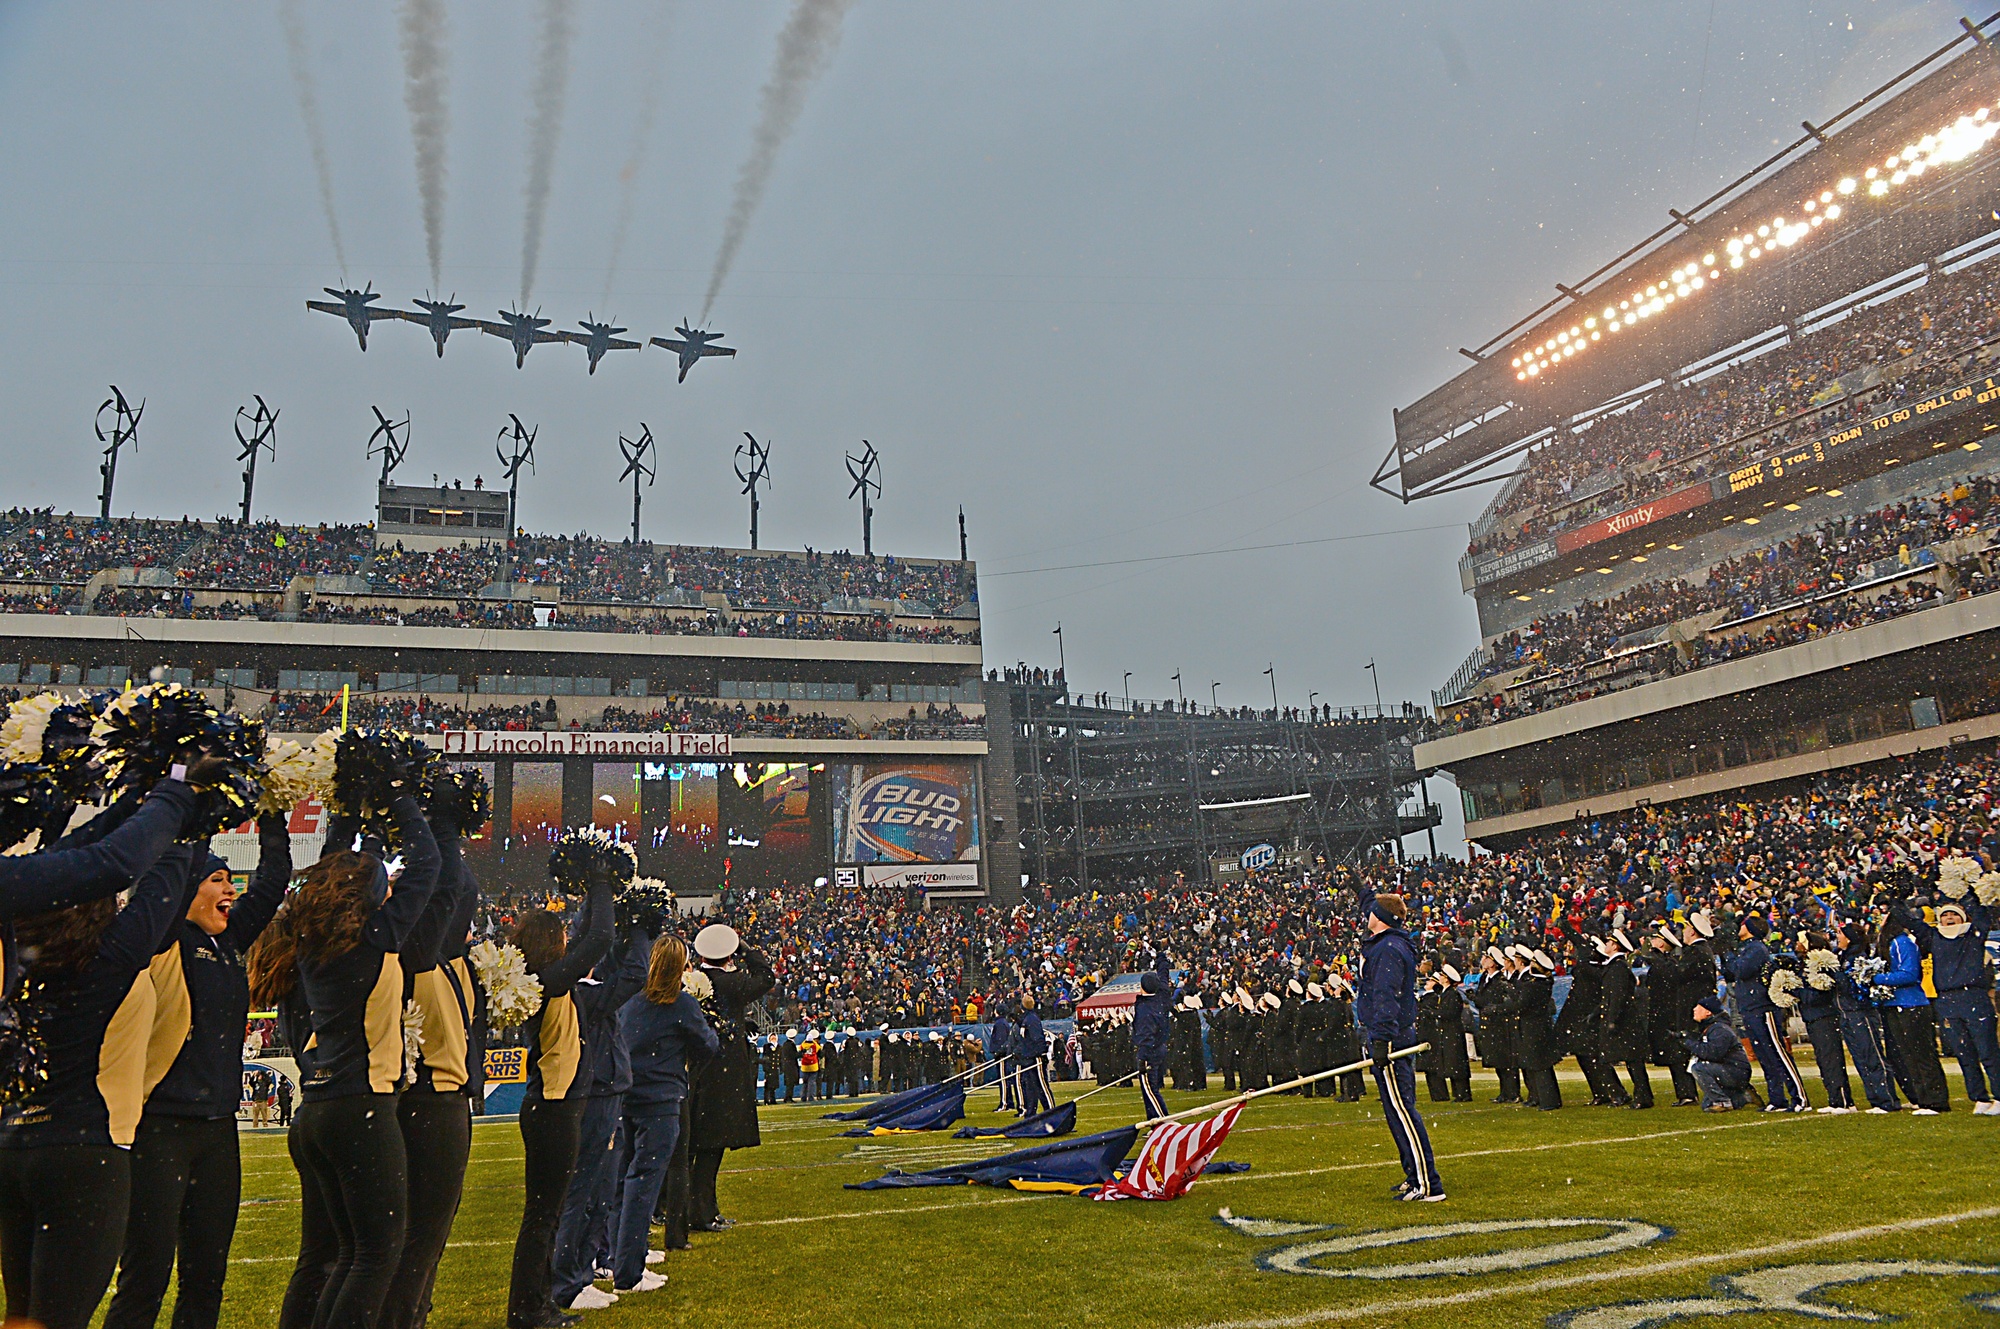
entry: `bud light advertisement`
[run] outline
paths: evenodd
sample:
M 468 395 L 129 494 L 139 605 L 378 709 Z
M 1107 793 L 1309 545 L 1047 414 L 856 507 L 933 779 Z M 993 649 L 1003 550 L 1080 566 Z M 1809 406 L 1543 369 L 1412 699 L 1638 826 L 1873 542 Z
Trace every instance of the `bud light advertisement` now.
M 856 763 L 836 766 L 832 770 L 836 826 L 837 862 L 862 864 L 933 863 L 977 860 L 979 856 L 977 768 L 970 764 L 887 765 Z

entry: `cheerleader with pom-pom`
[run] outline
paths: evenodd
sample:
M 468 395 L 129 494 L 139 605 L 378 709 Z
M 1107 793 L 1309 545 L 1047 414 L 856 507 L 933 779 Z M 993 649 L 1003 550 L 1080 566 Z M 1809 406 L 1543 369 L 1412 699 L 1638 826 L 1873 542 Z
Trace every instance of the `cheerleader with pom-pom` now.
M 143 1024 L 129 1038 L 107 1039 L 112 1020 L 190 904 L 190 845 L 169 847 L 138 882 L 123 910 L 108 896 L 74 907 L 29 915 L 15 924 L 25 986 L 16 1008 L 46 1046 L 45 1076 L 0 1112 L 0 1274 L 4 1274 L 8 1323 L 37 1323 L 47 1329 L 86 1329 L 113 1273 L 125 1235 L 131 1180 L 131 1146 L 140 1111 L 118 1089 L 141 1081 L 146 1038 Z
M 484 998 L 465 959 L 471 920 L 478 903 L 478 882 L 463 860 L 462 836 L 477 831 L 487 820 L 485 781 L 475 771 L 438 769 L 427 792 L 428 818 L 443 859 L 440 883 L 420 932 L 424 949 L 404 953 L 408 999 L 421 1015 L 419 1037 L 410 1062 L 411 1074 L 397 1109 L 408 1162 L 409 1208 L 406 1237 L 380 1322 L 384 1329 L 406 1329 L 426 1323 L 435 1274 L 459 1207 L 471 1143 L 473 1067 L 483 1055 Z
M 397 1096 L 405 1070 L 404 981 L 400 962 L 431 902 L 440 869 L 439 851 L 416 797 L 418 767 L 399 753 L 379 768 L 381 786 L 366 806 L 386 813 L 405 866 L 393 889 L 380 856 L 347 848 L 344 829 L 329 829 L 329 851 L 308 870 L 277 923 L 262 936 L 251 960 L 252 993 L 260 1005 L 276 1005 L 302 1073 L 302 1104 L 293 1120 L 287 1144 L 303 1188 L 300 1249 L 279 1319 L 280 1329 L 374 1329 L 404 1244 L 407 1218 L 407 1158 L 397 1115 Z
M 258 819 L 260 857 L 248 891 L 239 900 L 227 864 L 204 847 L 196 851 L 191 904 L 183 921 L 150 967 L 154 1004 L 146 1072 L 145 1105 L 131 1152 L 132 1198 L 116 1290 L 103 1329 L 149 1329 L 156 1321 L 171 1277 L 176 1285 L 175 1325 L 182 1329 L 212 1328 L 218 1319 L 240 1200 L 241 1179 L 236 1116 L 242 1092 L 243 1040 L 251 999 L 243 957 L 281 906 L 291 873 L 290 835 L 285 815 L 267 812 Z
M 541 1008 L 528 1021 L 527 1084 L 518 1122 L 524 1145 L 524 1207 L 513 1256 L 507 1322 L 510 1329 L 534 1329 L 575 1324 L 578 1320 L 553 1304 L 552 1251 L 561 1208 L 575 1165 L 588 1082 L 579 1078 L 582 1044 L 577 1008 L 570 992 L 608 952 L 613 941 L 614 889 L 630 876 L 629 857 L 622 866 L 612 859 L 629 851 L 589 832 L 566 834 L 551 857 L 551 872 L 564 887 L 584 887 L 586 899 L 569 936 L 556 913 L 534 911 L 516 928 L 513 939 L 541 988 Z

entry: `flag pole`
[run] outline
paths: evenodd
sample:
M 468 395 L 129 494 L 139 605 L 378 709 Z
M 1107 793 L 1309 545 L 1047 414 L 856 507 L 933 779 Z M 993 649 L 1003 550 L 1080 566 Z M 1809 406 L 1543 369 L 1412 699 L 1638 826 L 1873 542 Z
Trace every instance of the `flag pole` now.
M 1141 1071 L 1135 1070 L 1118 1079 L 1097 1087 L 1069 1101 L 1073 1103 L 1078 1103 L 1096 1094 L 1111 1088 L 1119 1086 L 1136 1077 Z
M 1313 1083 L 1333 1076 L 1360 1071 L 1373 1065 L 1372 1059 L 1364 1059 L 1350 1064 L 1315 1073 L 1262 1089 L 1245 1093 L 1214 1103 L 1201 1105 L 1175 1113 L 1142 1121 L 1135 1124 L 1141 1129 L 1204 1113 L 1216 1111 L 1271 1094 Z M 1391 1052 L 1388 1059 L 1394 1061 L 1430 1050 L 1431 1045 L 1426 1041 L 1413 1046 Z

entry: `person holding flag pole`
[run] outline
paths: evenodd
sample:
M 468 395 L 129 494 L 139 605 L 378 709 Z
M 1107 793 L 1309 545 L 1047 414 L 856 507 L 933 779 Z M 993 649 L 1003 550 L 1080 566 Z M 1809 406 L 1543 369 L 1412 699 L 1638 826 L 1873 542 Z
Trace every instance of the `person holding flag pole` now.
M 1418 962 L 1413 942 L 1401 925 L 1408 906 L 1400 895 L 1378 895 L 1364 876 L 1359 890 L 1368 934 L 1361 945 L 1361 967 L 1357 1015 L 1368 1040 L 1369 1060 L 1405 1173 L 1405 1182 L 1395 1190 L 1398 1198 L 1408 1201 L 1437 1202 L 1447 1198 L 1422 1118 L 1416 1104 L 1415 1074 L 1411 1062 L 1391 1058 L 1392 1048 L 1417 1044 L 1415 986 Z

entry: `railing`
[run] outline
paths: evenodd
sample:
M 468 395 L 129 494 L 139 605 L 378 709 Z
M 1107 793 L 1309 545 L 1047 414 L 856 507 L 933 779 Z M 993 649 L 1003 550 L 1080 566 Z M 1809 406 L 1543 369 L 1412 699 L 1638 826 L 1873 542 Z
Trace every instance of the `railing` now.
M 1463 699 L 1481 676 L 1491 657 L 1489 649 L 1482 645 L 1475 648 L 1439 689 L 1432 691 L 1432 702 L 1434 712 Z

